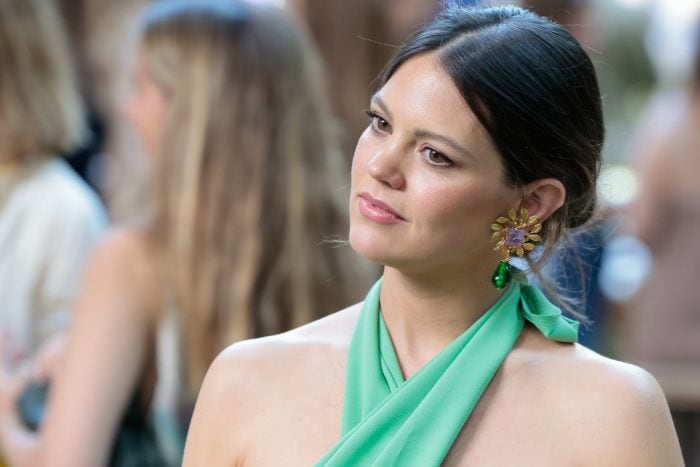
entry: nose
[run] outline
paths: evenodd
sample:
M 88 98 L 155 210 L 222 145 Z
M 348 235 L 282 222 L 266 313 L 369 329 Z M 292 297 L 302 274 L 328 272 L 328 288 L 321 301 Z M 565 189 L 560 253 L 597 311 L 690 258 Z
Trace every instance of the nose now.
M 406 183 L 406 179 L 401 166 L 401 156 L 398 151 L 388 148 L 375 154 L 369 162 L 368 167 L 369 173 L 373 178 L 386 185 L 394 189 L 400 190 L 404 188 Z

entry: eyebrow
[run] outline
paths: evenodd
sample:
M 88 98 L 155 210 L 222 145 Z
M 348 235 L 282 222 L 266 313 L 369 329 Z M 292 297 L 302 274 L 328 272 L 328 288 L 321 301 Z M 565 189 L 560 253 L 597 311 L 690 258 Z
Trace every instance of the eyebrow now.
M 414 132 L 414 136 L 418 138 L 426 138 L 439 141 L 458 152 L 464 157 L 470 159 L 476 159 L 469 151 L 451 139 L 447 137 L 426 129 L 419 129 Z M 392 118 L 391 113 L 383 100 L 376 94 L 372 96 L 371 101 L 377 105 L 390 118 Z

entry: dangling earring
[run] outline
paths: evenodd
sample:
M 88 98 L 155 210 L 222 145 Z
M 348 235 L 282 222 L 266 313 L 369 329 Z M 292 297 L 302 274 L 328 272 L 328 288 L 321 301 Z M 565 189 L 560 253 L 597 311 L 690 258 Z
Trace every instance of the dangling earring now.
M 521 207 L 519 219 L 514 208 L 510 208 L 507 218 L 503 216 L 497 218 L 495 223 L 491 224 L 492 235 L 491 241 L 496 244 L 494 251 L 500 251 L 502 256 L 492 276 L 492 283 L 496 289 L 503 289 L 509 282 L 511 278 L 511 267 L 508 261 L 512 252 L 523 258 L 526 251 L 533 250 L 535 246 L 533 242 L 538 242 L 543 240 L 539 233 L 543 227 L 537 216 L 529 217 L 527 209 Z

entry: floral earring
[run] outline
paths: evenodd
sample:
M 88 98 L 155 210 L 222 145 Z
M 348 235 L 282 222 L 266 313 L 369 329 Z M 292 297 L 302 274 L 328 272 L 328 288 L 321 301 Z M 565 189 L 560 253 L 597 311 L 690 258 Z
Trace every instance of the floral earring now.
M 509 282 L 511 278 L 511 267 L 508 261 L 512 252 L 522 258 L 526 251 L 532 251 L 535 247 L 534 242 L 539 242 L 543 240 L 539 233 L 543 227 L 537 216 L 529 216 L 527 209 L 521 208 L 519 218 L 514 208 L 510 208 L 507 218 L 503 216 L 497 218 L 495 223 L 491 224 L 492 235 L 491 241 L 496 244 L 494 251 L 500 251 L 502 256 L 492 276 L 492 283 L 496 289 L 503 289 Z

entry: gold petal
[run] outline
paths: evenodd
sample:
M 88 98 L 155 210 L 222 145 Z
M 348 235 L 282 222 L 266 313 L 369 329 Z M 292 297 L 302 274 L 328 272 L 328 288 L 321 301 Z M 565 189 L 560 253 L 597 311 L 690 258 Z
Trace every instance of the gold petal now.
M 542 224 L 539 224 L 539 223 L 535 225 L 530 229 L 530 233 L 533 234 L 540 232 L 542 229 Z
M 523 223 L 527 223 L 528 219 L 528 213 L 527 209 L 523 207 L 522 209 L 521 207 L 521 220 Z
M 499 224 L 495 223 L 493 224 L 491 224 L 490 229 L 494 231 L 500 231 L 504 229 L 504 227 Z
M 496 219 L 496 222 L 503 224 L 510 223 L 511 221 L 509 218 L 501 216 Z
M 512 208 L 510 208 L 508 215 L 511 221 L 516 222 L 516 213 L 514 209 Z
M 530 241 L 539 242 L 543 240 L 541 236 L 537 234 L 529 234 L 528 233 L 527 238 Z
M 524 250 L 528 250 L 529 251 L 534 249 L 535 247 L 535 245 L 531 243 L 524 243 L 522 246 Z
M 534 216 L 530 217 L 527 223 L 529 225 L 534 225 L 540 223 L 539 217 L 537 216 Z
M 523 256 L 524 252 L 523 248 L 520 246 L 518 247 L 516 247 L 516 254 L 521 257 Z
M 501 245 L 496 245 L 493 249 L 493 251 L 497 251 L 501 250 L 502 246 L 501 248 Z
M 506 231 L 505 230 L 501 230 L 493 233 L 491 239 L 492 242 L 495 242 L 499 240 L 504 236 Z

